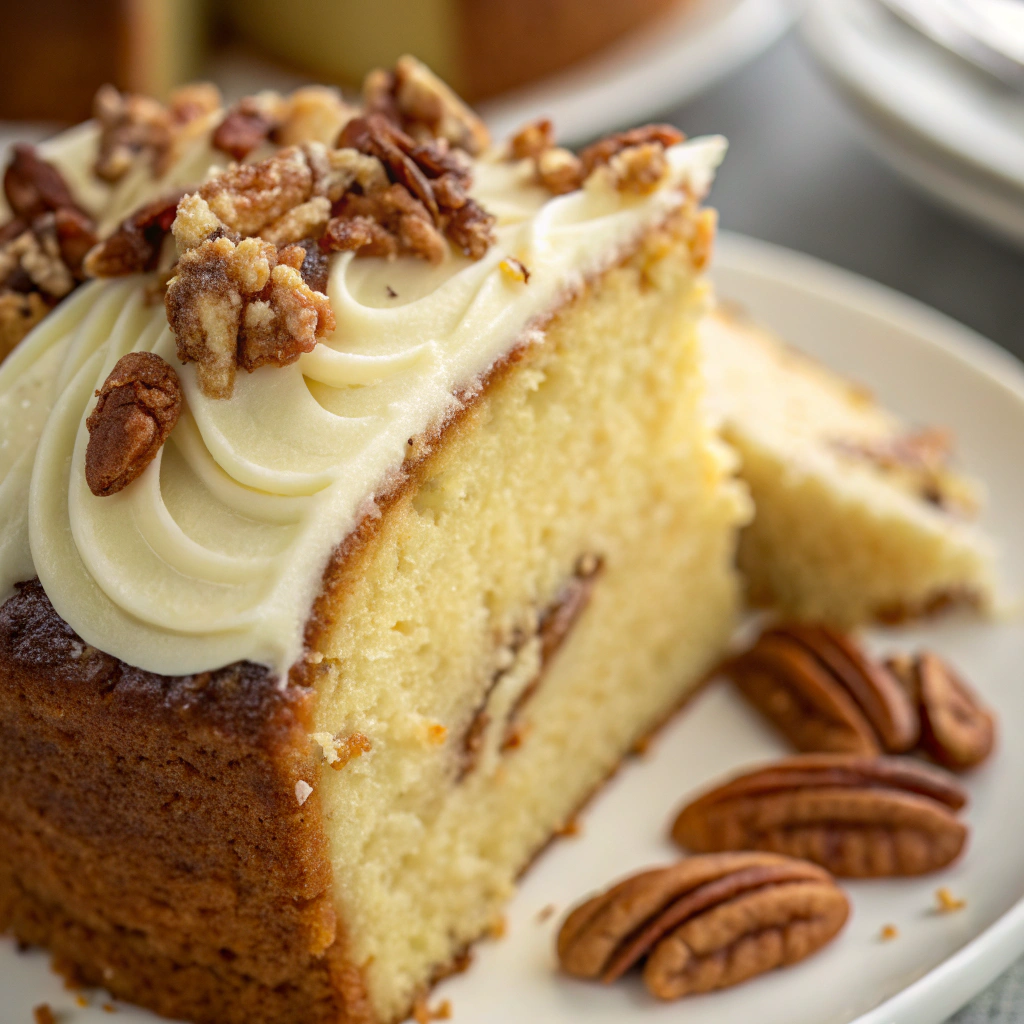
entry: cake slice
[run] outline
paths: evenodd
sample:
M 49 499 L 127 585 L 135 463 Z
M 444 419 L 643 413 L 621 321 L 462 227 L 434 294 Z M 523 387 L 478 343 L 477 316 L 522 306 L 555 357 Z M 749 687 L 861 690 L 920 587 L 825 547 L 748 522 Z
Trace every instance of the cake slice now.
M 0 366 L 0 929 L 52 950 L 62 971 L 168 1016 L 212 1024 L 394 1022 L 498 920 L 518 875 L 641 737 L 671 712 L 720 655 L 737 618 L 736 533 L 747 507 L 707 413 L 696 324 L 707 303 L 703 274 L 715 221 L 700 205 L 725 146 L 656 125 L 605 139 L 578 156 L 558 148 L 545 121 L 494 147 L 480 122 L 421 65 L 406 59 L 394 73 L 374 76 L 361 112 L 324 90 L 251 97 L 225 112 L 202 90 L 163 109 L 126 97 L 115 114 L 19 157 L 7 178 L 23 292 L 57 300 L 22 252 L 39 246 L 69 291 Z M 99 241 L 82 260 L 58 244 L 71 212 Z
M 739 540 L 739 563 L 752 602 L 773 605 L 789 616 L 849 625 L 871 620 L 894 621 L 957 605 L 990 608 L 994 595 L 992 547 L 973 521 L 979 504 L 976 485 L 950 468 L 950 436 L 939 429 L 913 429 L 879 405 L 864 391 L 750 323 L 742 314 L 719 307 L 701 326 L 712 403 L 722 422 L 723 435 L 740 455 L 742 476 L 755 503 L 755 515 Z

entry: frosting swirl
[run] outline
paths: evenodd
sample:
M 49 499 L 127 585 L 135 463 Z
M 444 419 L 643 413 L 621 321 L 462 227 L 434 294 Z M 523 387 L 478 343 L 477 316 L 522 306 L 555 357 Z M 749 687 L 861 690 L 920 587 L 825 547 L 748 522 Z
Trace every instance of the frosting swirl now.
M 658 188 L 644 197 L 618 192 L 594 176 L 583 189 L 554 198 L 532 182 L 530 165 L 487 156 L 475 162 L 473 195 L 497 217 L 497 241 L 480 261 L 449 253 L 438 267 L 410 258 L 388 260 L 332 256 L 328 289 L 338 328 L 291 366 L 239 375 L 230 401 L 208 400 L 198 389 L 193 363 L 179 369 L 187 406 L 159 455 L 135 482 L 113 496 L 97 498 L 85 483 L 86 418 L 94 405 L 93 394 L 120 357 L 131 351 L 152 351 L 176 364 L 175 344 L 161 304 L 147 302 L 150 275 L 94 282 L 80 288 L 30 334 L 0 369 L 0 596 L 36 573 L 59 614 L 89 643 L 135 666 L 169 675 L 209 670 L 243 658 L 272 665 L 282 676 L 302 654 L 303 629 L 331 552 L 367 511 L 407 454 L 408 440 L 440 424 L 458 406 L 454 394 L 475 382 L 571 290 L 612 263 L 623 249 L 690 196 L 704 196 L 726 144 L 713 136 L 669 148 L 669 173 Z M 112 222 L 143 195 L 140 182 L 124 182 L 112 193 L 90 196 L 91 205 Z M 216 161 L 202 139 L 168 175 L 176 183 L 202 180 Z M 526 284 L 501 268 L 507 256 L 530 268 Z M 87 150 L 88 136 L 80 133 L 73 146 Z M 152 195 L 167 187 L 167 179 L 149 185 Z M 86 162 L 76 150 L 67 167 Z

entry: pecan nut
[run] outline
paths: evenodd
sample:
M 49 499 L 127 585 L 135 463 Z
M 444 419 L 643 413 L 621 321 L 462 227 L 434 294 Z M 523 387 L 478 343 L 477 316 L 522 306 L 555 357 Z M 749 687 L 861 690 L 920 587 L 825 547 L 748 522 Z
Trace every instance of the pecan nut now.
M 849 912 L 848 900 L 827 872 L 810 863 L 768 853 L 729 853 L 688 858 L 672 866 L 638 873 L 580 905 L 566 918 L 556 942 L 561 969 L 574 976 L 611 983 L 646 958 L 642 976 L 651 994 L 666 1000 L 726 987 L 775 968 L 797 962 L 824 946 L 843 927 Z
M 920 748 L 944 767 L 958 772 L 980 765 L 991 753 L 994 745 L 996 728 L 995 717 L 980 701 L 975 693 L 946 662 L 933 653 L 925 652 L 912 657 L 899 656 L 888 659 L 885 666 L 901 683 L 918 710 L 921 722 Z
M 803 857 L 845 877 L 877 877 L 924 874 L 946 866 L 960 855 L 968 836 L 967 826 L 955 815 L 966 803 L 966 793 L 951 776 L 938 769 L 897 758 L 820 754 L 791 757 L 741 775 L 701 796 L 681 810 L 671 830 L 675 842 L 692 851 L 763 850 Z
M 753 647 L 729 663 L 725 670 L 746 698 L 800 751 L 847 753 L 869 755 L 880 752 L 901 753 L 913 747 L 920 735 L 917 713 L 900 684 L 885 667 L 869 657 L 854 640 L 824 626 L 789 625 L 767 630 Z
M 138 477 L 153 460 L 177 421 L 181 410 L 182 392 L 176 372 L 164 359 L 150 352 L 132 352 L 120 358 L 96 394 L 99 400 L 85 423 L 90 433 L 85 462 L 85 477 L 92 493 L 98 496 L 109 496 L 121 490 Z
M 115 277 L 156 269 L 164 241 L 169 234 L 176 215 L 177 205 L 185 194 L 185 190 L 178 190 L 146 203 L 122 221 L 118 228 L 92 248 L 84 259 L 85 272 L 91 277 Z

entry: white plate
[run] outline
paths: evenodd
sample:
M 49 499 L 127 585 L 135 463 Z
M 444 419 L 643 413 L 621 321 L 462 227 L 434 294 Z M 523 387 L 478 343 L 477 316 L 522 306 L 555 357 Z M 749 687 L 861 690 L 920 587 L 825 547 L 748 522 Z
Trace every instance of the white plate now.
M 555 844 L 528 873 L 509 911 L 507 937 L 478 945 L 473 968 L 441 985 L 432 998 L 452 1000 L 454 1020 L 474 1024 L 659 1024 L 683 1020 L 699 1024 L 938 1024 L 1024 952 L 1024 785 L 1024 745 L 1013 741 L 1024 732 L 1024 625 L 1018 620 L 988 623 L 966 619 L 871 636 L 881 647 L 928 644 L 953 659 L 1000 713 L 1002 738 L 993 762 L 970 777 L 972 842 L 964 858 L 950 870 L 919 880 L 848 884 L 855 909 L 839 941 L 803 964 L 725 992 L 657 1006 L 634 981 L 607 989 L 559 977 L 553 970 L 552 941 L 561 915 L 575 899 L 642 865 L 665 862 L 677 855 L 665 835 L 674 808 L 709 780 L 735 768 L 783 753 L 780 744 L 724 684 L 709 689 L 663 731 L 644 760 L 628 763 L 583 815 L 581 837 Z M 1004 547 L 1003 565 L 1009 586 L 1019 590 L 1024 572 L 1024 370 L 1011 357 L 941 315 L 869 282 L 798 254 L 747 239 L 725 236 L 719 246 L 716 275 L 720 293 L 744 304 L 754 315 L 802 348 L 873 388 L 883 400 L 913 420 L 948 425 L 955 431 L 964 460 L 990 487 L 986 524 Z M 27 1022 L 32 1006 L 44 1000 L 69 1013 L 65 1024 L 100 1024 L 111 1019 L 96 1006 L 78 1011 L 39 952 L 18 955 L 6 939 L 0 943 L 0 1020 Z M 939 884 L 968 900 L 965 910 L 942 917 L 931 912 Z M 120 1024 L 156 1024 L 156 1017 L 122 1006 Z M 878 934 L 890 922 L 899 928 L 899 938 L 883 945 Z M 537 914 L 549 904 L 559 912 L 542 923 Z
M 817 0 L 808 7 L 801 25 L 801 35 L 831 80 L 862 119 L 869 144 L 894 170 L 948 207 L 1007 239 L 1024 245 L 1024 99 L 933 44 L 891 15 L 875 0 Z

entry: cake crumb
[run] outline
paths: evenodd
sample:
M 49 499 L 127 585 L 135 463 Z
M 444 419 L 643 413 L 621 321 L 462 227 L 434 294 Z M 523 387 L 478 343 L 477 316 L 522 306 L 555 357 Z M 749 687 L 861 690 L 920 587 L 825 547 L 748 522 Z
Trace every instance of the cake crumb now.
M 80 1008 L 85 1008 L 89 1006 L 89 1002 L 87 998 L 83 995 L 79 993 L 75 998 L 76 1005 Z
M 333 759 L 327 756 L 333 770 L 341 770 L 352 760 L 358 758 L 372 749 L 372 745 L 368 738 L 360 732 L 355 732 L 346 737 L 337 736 L 333 738 L 333 749 L 336 755 Z
M 953 896 L 952 892 L 946 887 L 941 887 L 935 892 L 937 903 L 936 912 L 940 914 L 952 913 L 961 910 L 967 905 L 966 900 Z
M 576 837 L 582 834 L 582 826 L 577 817 L 573 816 L 561 828 L 557 830 L 556 834 L 561 837 Z
M 302 806 L 313 792 L 313 787 L 303 780 L 299 779 L 295 785 L 295 795 L 299 805 Z
M 635 756 L 642 757 L 646 755 L 650 749 L 652 742 L 652 738 L 649 733 L 638 738 L 633 744 L 631 751 Z
M 109 1003 L 105 1003 L 101 1006 L 104 1012 L 112 1014 L 117 1012 L 117 1008 L 113 1004 Z
M 554 904 L 547 904 L 537 913 L 536 918 L 537 923 L 543 923 L 550 919 L 557 909 Z
M 507 278 L 518 281 L 524 284 L 528 283 L 531 275 L 529 269 L 518 259 L 507 255 L 499 264 L 500 268 Z
M 412 1015 L 417 1024 L 429 1024 L 434 1021 L 451 1019 L 452 1011 L 450 1000 L 444 1000 L 434 1008 L 429 1007 L 424 996 L 418 996 L 414 1004 Z
M 881 930 L 879 938 L 883 942 L 891 941 L 899 937 L 899 930 L 895 925 L 887 924 Z
M 56 1024 L 57 1019 L 51 1007 L 46 1003 L 42 1003 L 33 1008 L 33 1016 L 34 1024 Z
M 431 723 L 427 729 L 427 734 L 429 742 L 436 745 L 442 744 L 445 740 L 447 733 L 447 727 L 440 723 Z
M 490 938 L 497 941 L 503 939 L 507 934 L 508 929 L 507 920 L 503 915 L 495 919 L 488 928 L 488 934 Z

